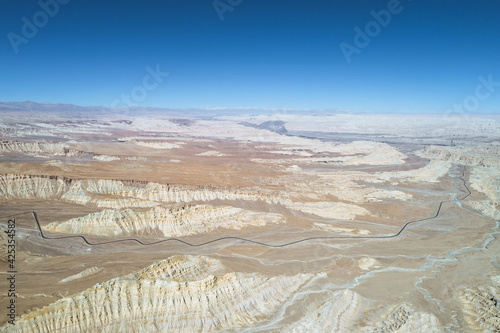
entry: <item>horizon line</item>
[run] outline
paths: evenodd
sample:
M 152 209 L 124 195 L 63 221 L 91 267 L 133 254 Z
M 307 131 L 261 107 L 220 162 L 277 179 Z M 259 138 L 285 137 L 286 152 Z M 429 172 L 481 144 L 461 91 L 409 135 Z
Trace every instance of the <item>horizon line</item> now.
M 38 102 L 30 100 L 20 101 L 12 101 L 0 100 L 0 103 L 5 104 L 22 104 L 29 103 L 41 105 L 70 106 L 84 108 L 100 108 L 114 110 L 139 109 L 152 109 L 175 110 L 215 111 L 268 111 L 309 112 L 319 112 L 341 114 L 424 114 L 431 115 L 436 114 L 451 113 L 447 110 L 439 111 L 430 111 L 400 110 L 396 111 L 364 110 L 350 110 L 331 108 L 295 108 L 285 107 L 281 108 L 275 107 L 257 107 L 237 106 L 239 107 L 223 106 L 183 107 L 147 106 L 140 105 L 128 106 L 120 106 L 116 107 L 100 105 L 84 105 L 60 102 Z M 482 115 L 500 115 L 500 111 L 476 111 L 472 112 L 468 112 L 465 116 Z M 11 110 L 14 111 L 23 111 L 21 110 Z

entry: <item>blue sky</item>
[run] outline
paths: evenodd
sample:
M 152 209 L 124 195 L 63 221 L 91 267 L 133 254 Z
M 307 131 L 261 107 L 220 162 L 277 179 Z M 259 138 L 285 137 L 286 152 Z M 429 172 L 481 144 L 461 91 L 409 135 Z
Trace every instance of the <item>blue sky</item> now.
M 331 0 L 327 1 L 267 0 L 217 0 L 220 8 L 232 9 L 218 13 L 212 0 L 170 0 L 134 1 L 60 0 L 58 11 L 53 17 L 38 13 L 43 10 L 38 1 L 4 1 L 0 13 L 0 100 L 69 103 L 81 105 L 123 105 L 128 103 L 171 108 L 232 107 L 323 109 L 359 111 L 443 112 L 458 103 L 469 102 L 469 112 L 500 112 L 500 2 L 496 0 L 463 1 L 459 0 L 417 0 L 364 1 Z M 367 24 L 372 28 L 369 45 L 357 47 L 355 41 L 355 26 L 365 33 Z M 480 88 L 483 98 L 474 101 L 479 75 L 488 80 L 489 74 L 496 85 Z M 374 24 L 373 10 L 377 13 L 393 8 L 388 25 Z M 170 74 L 161 77 L 161 83 L 146 77 L 147 90 L 144 85 L 148 66 Z M 38 30 L 34 36 L 23 34 L 24 16 L 31 25 L 38 19 Z M 351 54 L 349 63 L 341 48 L 341 42 L 357 48 L 358 52 Z M 135 96 L 125 101 L 124 95 Z M 57 0 L 41 0 L 45 4 Z

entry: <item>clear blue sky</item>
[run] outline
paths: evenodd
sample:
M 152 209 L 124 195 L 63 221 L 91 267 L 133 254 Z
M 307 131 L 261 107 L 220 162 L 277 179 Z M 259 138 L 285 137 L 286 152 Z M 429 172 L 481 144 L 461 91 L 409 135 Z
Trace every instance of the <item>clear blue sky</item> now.
M 173 108 L 204 107 L 241 107 L 335 109 L 361 111 L 396 111 L 441 112 L 475 94 L 479 75 L 500 82 L 500 0 L 401 0 L 398 12 L 391 14 L 391 22 L 373 33 L 370 44 L 351 55 L 351 63 L 347 62 L 340 46 L 342 42 L 355 46 L 355 27 L 365 30 L 366 24 L 374 20 L 370 12 L 386 9 L 391 1 L 311 0 L 220 0 L 220 2 L 237 4 L 220 19 L 212 0 L 162 0 L 144 1 L 62 0 L 58 13 L 45 22 L 38 1 L 2 1 L 0 13 L 0 100 L 46 102 L 109 106 L 123 94 L 139 93 L 149 66 L 170 74 L 156 87 L 148 91 L 144 99 L 131 101 L 139 105 Z M 486 96 L 483 88 L 481 102 L 473 106 L 475 112 L 500 112 L 500 83 Z M 12 33 L 23 38 L 23 17 L 33 24 L 34 14 L 40 26 L 37 33 L 17 45 L 17 55 L 11 43 Z M 149 88 L 156 82 L 149 80 Z

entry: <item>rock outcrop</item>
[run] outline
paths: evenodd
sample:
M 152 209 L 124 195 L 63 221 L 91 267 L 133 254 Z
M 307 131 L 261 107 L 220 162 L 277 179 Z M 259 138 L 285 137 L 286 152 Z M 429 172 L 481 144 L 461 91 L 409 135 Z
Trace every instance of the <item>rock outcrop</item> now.
M 217 276 L 192 274 L 193 268 L 179 271 L 170 266 L 183 266 L 182 262 L 167 260 L 153 265 L 140 272 L 120 277 L 96 285 L 78 294 L 63 298 L 48 306 L 20 317 L 15 326 L 4 326 L 0 332 L 73 332 L 77 331 L 90 332 L 186 332 L 232 330 L 240 329 L 264 320 L 274 313 L 282 303 L 312 278 L 312 274 L 300 274 L 292 276 L 281 276 L 269 277 L 258 274 L 228 273 Z M 200 261 L 191 257 L 184 257 L 185 265 L 198 267 Z M 210 261 L 207 266 L 212 267 Z
M 132 140 L 132 144 L 133 143 L 137 145 L 147 147 L 159 149 L 174 149 L 181 148 L 181 146 L 185 143 L 181 142 L 176 142 L 174 143 L 166 141 L 158 140 Z
M 389 199 L 406 201 L 412 198 L 411 194 L 398 190 L 391 190 L 358 184 L 361 182 L 379 182 L 383 181 L 366 172 L 356 171 L 330 171 L 326 172 L 316 171 L 301 171 L 294 174 L 281 177 L 282 181 L 289 191 L 291 196 L 294 198 L 299 195 L 314 200 L 318 200 L 324 197 L 335 196 L 340 200 L 355 203 L 377 202 Z
M 496 219 L 500 219 L 500 168 L 498 167 L 474 167 L 470 175 L 470 185 L 472 189 L 483 193 L 487 198 L 486 200 L 470 201 L 471 206 L 490 218 Z
M 213 186 L 180 186 L 155 183 L 125 182 L 114 180 L 87 180 L 85 188 L 89 193 L 113 195 L 129 198 L 134 198 L 151 201 L 167 203 L 200 201 L 201 202 L 216 200 L 242 200 L 255 201 L 260 200 L 272 202 L 278 202 L 283 199 L 274 192 L 255 191 L 251 189 L 229 188 Z
M 229 206 L 216 206 L 198 205 L 196 206 L 187 206 L 176 209 L 172 208 L 156 207 L 148 211 L 143 212 L 127 209 L 122 211 L 116 210 L 106 210 L 61 222 L 54 222 L 44 227 L 45 230 L 53 232 L 105 236 L 144 236 L 177 237 L 211 232 L 221 228 L 237 230 L 252 226 L 264 226 L 270 223 L 279 223 L 283 221 L 282 215 L 251 211 Z
M 155 263 L 138 272 L 133 274 L 135 279 L 152 279 L 168 277 L 177 282 L 186 282 L 202 280 L 212 275 L 223 275 L 225 271 L 225 268 L 219 260 L 204 256 L 191 256 L 177 255 Z
M 398 184 L 404 182 L 422 182 L 435 183 L 439 182 L 440 178 L 445 176 L 449 171 L 451 167 L 451 163 L 447 162 L 431 160 L 425 167 L 417 169 L 412 170 L 398 171 L 384 172 L 376 173 L 372 179 L 367 181 L 371 182 L 376 183 L 384 181 L 390 181 L 394 184 Z
M 288 208 L 302 212 L 307 214 L 311 214 L 331 219 L 348 220 L 354 219 L 358 216 L 368 216 L 372 214 L 369 211 L 362 207 L 356 205 L 337 202 L 295 202 L 287 205 Z
M 0 141 L 0 153 L 17 153 L 39 157 L 58 157 L 75 158 L 88 159 L 105 162 L 116 161 L 145 161 L 148 159 L 144 156 L 122 155 L 115 155 L 95 153 L 71 148 L 66 143 L 38 142 L 37 141 L 31 142 L 25 142 L 5 140 Z M 179 147 L 181 146 L 176 144 L 175 147 Z M 156 144 L 152 143 L 153 147 Z M 142 145 L 148 145 L 146 143 Z M 167 143 L 166 145 L 171 145 Z
M 500 332 L 500 295 L 497 288 L 490 286 L 480 286 L 473 288 L 468 288 L 462 291 L 460 296 L 464 307 L 464 311 L 466 315 L 466 319 L 471 327 L 472 328 L 486 332 Z
M 332 232 L 349 234 L 360 235 L 369 235 L 370 231 L 365 229 L 351 228 L 346 228 L 338 227 L 334 225 L 326 223 L 315 222 L 313 225 L 314 229 L 323 230 Z
M 206 151 L 202 153 L 196 154 L 196 156 L 211 156 L 215 157 L 230 156 L 227 154 L 225 154 L 218 151 L 212 150 L 210 151 Z
M 460 146 L 427 146 L 417 152 L 418 155 L 426 158 L 450 162 L 470 166 L 493 167 L 500 165 L 500 145 L 496 144 L 480 144 L 482 145 Z
M 444 332 L 437 318 L 433 314 L 415 311 L 404 303 L 392 311 L 384 321 L 377 323 L 371 327 L 364 327 L 363 332 L 369 333 L 393 333 L 391 332 L 403 333 L 422 332 L 437 333 Z
M 65 149 L 65 145 L 62 143 L 33 142 L 25 142 L 6 140 L 2 140 L 0 143 L 0 153 L 8 153 L 12 152 L 35 156 L 65 156 L 66 152 Z
M 51 176 L 40 176 L 18 175 L 0 175 L 0 198 L 13 199 L 58 199 L 66 193 L 72 180 L 66 178 Z
M 59 283 L 65 283 L 76 280 L 81 279 L 86 277 L 91 276 L 98 273 L 103 270 L 103 268 L 95 266 L 90 268 L 89 268 L 77 274 L 70 276 L 59 281 Z
M 500 203 L 500 167 L 498 166 L 496 167 L 474 167 L 471 173 L 470 178 L 471 187 L 475 190 L 479 191 L 485 194 L 492 203 Z
M 353 332 L 352 325 L 355 321 L 356 317 L 360 315 L 360 309 L 363 298 L 358 294 L 350 290 L 336 291 L 331 298 L 320 304 L 312 311 L 304 316 L 297 322 L 281 330 L 283 332 L 310 332 L 315 333 L 332 332 Z
M 95 180 L 79 180 L 54 176 L 20 175 L 6 174 L 8 175 L 0 175 L 0 197 L 9 198 L 32 199 L 59 199 L 77 203 L 87 203 L 91 201 L 102 207 L 119 208 L 127 206 L 119 203 L 122 200 L 128 203 L 136 203 L 136 207 L 151 207 L 160 203 L 176 203 L 183 202 L 187 203 L 197 201 L 203 202 L 215 200 L 239 200 L 256 201 L 260 200 L 274 203 L 287 201 L 285 193 L 274 191 L 259 191 L 248 188 L 234 188 L 211 186 L 190 186 L 162 184 L 151 182 L 127 181 L 99 179 Z

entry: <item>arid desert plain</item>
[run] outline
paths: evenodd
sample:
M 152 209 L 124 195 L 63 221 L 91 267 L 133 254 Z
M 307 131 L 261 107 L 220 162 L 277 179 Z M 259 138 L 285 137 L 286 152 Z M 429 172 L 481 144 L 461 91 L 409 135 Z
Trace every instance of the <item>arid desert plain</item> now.
M 1 234 L 0 332 L 440 332 L 498 332 L 500 328 L 500 116 L 389 114 L 385 115 L 244 110 L 164 111 L 57 110 L 31 111 L 27 109 L 4 110 L 0 115 L 0 220 Z

